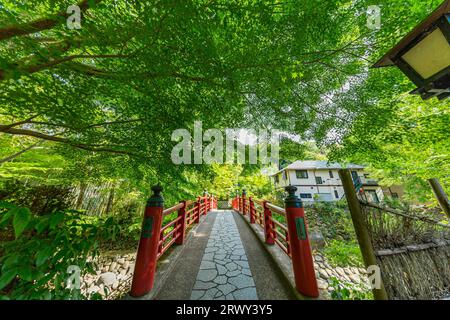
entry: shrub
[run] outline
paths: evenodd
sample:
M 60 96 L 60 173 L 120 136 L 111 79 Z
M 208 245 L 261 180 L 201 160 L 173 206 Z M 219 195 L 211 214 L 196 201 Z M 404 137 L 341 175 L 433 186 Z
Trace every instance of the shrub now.
M 87 272 L 94 272 L 92 264 L 88 260 L 98 255 L 98 246 L 100 239 L 113 239 L 117 231 L 112 219 L 100 220 L 94 221 L 74 211 L 61 211 L 42 216 L 34 215 L 27 207 L 21 207 L 5 202 L 0 202 L 0 230 L 8 230 L 13 233 L 13 239 L 8 241 L 0 242 L 0 298 L 9 299 L 83 299 L 79 288 L 67 288 L 66 283 L 70 275 L 68 271 L 70 266 L 75 266 L 83 275 Z
M 323 250 L 323 252 L 330 263 L 335 266 L 343 266 L 341 267 L 350 266 L 363 267 L 363 262 L 361 252 L 358 244 L 354 241 L 347 242 L 338 240 L 331 240 Z
M 62 185 L 37 185 L 30 183 L 25 183 L 18 180 L 6 181 L 3 187 L 0 191 L 0 200 L 3 200 L 16 203 L 17 205 L 29 208 L 33 213 L 41 215 L 63 210 L 71 206 L 74 200 L 74 196 L 71 187 Z
M 330 285 L 333 289 L 331 292 L 332 299 L 337 300 L 373 300 L 373 295 L 371 291 L 361 285 L 357 285 L 348 283 L 344 283 L 340 282 L 337 278 L 333 277 L 332 276 Z

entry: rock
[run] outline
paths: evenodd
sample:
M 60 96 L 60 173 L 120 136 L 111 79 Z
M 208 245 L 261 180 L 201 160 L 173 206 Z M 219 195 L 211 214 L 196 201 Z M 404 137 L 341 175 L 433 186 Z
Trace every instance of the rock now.
M 117 281 L 113 283 L 112 288 L 112 289 L 116 290 L 118 288 L 119 284 L 119 282 Z
M 323 248 L 325 245 L 325 239 L 323 235 L 320 231 L 316 230 L 311 230 L 313 231 L 309 232 L 309 239 L 311 247 L 313 250 Z
M 116 271 L 117 267 L 117 263 L 115 262 L 113 262 L 110 264 L 109 271 L 112 272 Z
M 125 261 L 123 265 L 123 269 L 127 270 L 128 269 L 130 264 L 129 261 Z
M 352 270 L 351 272 L 350 268 L 344 268 L 344 272 L 348 275 L 352 275 Z
M 355 274 L 351 274 L 353 275 L 349 275 L 350 278 L 352 282 L 357 283 L 361 282 L 360 281 L 360 278 Z
M 255 286 L 254 282 L 252 277 L 246 276 L 241 274 L 234 277 L 232 277 L 228 279 L 228 283 L 235 286 L 240 289 L 252 286 Z
M 223 276 L 219 276 L 214 279 L 214 282 L 218 284 L 222 284 L 222 285 L 227 283 L 227 279 L 228 279 L 227 277 L 222 275 Z
M 345 275 L 345 274 L 344 270 L 340 267 L 336 267 L 335 270 L 340 276 L 344 277 Z
M 118 260 L 117 258 L 117 263 L 121 264 L 122 266 L 125 262 L 125 259 L 123 258 L 119 258 Z
M 319 255 L 315 255 L 314 258 L 315 261 L 318 262 L 323 262 L 323 257 Z
M 323 280 L 319 279 L 317 281 L 318 288 L 322 290 L 326 290 L 328 287 L 329 286 L 327 282 Z
M 217 276 L 217 271 L 214 269 L 202 269 L 204 270 L 200 270 L 197 277 L 198 280 L 206 282 L 211 281 Z
M 99 284 L 103 284 L 107 286 L 109 286 L 113 284 L 117 279 L 116 274 L 115 274 L 112 272 L 107 272 L 101 274 L 97 282 Z
M 88 295 L 89 294 L 97 293 L 100 289 L 100 287 L 95 285 L 92 285 L 87 291 Z
M 327 270 L 321 269 L 320 268 L 319 273 L 321 278 L 327 279 L 329 277 L 327 272 L 325 271 Z

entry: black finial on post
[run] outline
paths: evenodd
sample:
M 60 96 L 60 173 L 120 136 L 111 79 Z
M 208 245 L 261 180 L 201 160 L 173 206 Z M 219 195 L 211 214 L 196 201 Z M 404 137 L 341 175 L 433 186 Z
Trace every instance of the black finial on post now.
M 288 195 L 285 199 L 285 206 L 291 208 L 302 208 L 303 206 L 301 199 L 294 193 L 297 191 L 297 187 L 293 186 L 290 185 L 290 186 L 285 187 L 285 191 L 289 194 Z
M 204 189 L 203 193 L 203 197 L 204 196 L 208 195 L 207 189 Z
M 148 199 L 147 204 L 148 207 L 162 207 L 164 203 L 164 200 L 162 195 L 161 194 L 162 190 L 163 192 L 163 187 L 158 184 L 159 185 L 154 185 L 151 189 L 153 192 L 152 196 Z
M 246 196 L 246 190 L 244 187 L 242 190 L 242 196 Z

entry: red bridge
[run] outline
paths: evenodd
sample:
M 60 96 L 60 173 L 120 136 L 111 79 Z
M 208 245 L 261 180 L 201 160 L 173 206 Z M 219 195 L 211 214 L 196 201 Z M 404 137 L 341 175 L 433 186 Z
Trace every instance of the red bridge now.
M 308 229 L 302 202 L 295 194 L 296 187 L 287 187 L 288 196 L 285 200 L 285 209 L 264 200 L 257 200 L 247 196 L 244 189 L 241 196 L 228 201 L 231 210 L 218 210 L 218 202 L 216 198 L 205 194 L 193 201 L 184 200 L 172 207 L 164 209 L 161 187 L 155 186 L 146 206 L 130 295 L 136 299 L 272 299 L 317 298 L 319 294 L 308 236 Z M 174 218 L 163 226 L 163 218 L 174 213 Z

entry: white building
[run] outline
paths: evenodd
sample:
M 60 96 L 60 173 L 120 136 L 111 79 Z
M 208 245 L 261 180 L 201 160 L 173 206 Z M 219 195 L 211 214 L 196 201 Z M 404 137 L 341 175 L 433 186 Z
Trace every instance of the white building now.
M 296 193 L 304 202 L 321 201 L 337 201 L 341 199 L 345 196 L 343 186 L 337 171 L 343 167 L 339 164 L 326 161 L 296 161 L 271 176 L 277 189 L 283 188 L 289 185 L 295 186 L 298 189 Z M 360 184 L 368 201 L 375 202 L 381 202 L 384 196 L 383 193 L 376 180 L 370 179 L 368 174 L 364 172 L 364 166 L 353 164 L 349 164 L 345 167 L 351 170 L 352 177 L 355 184 Z

